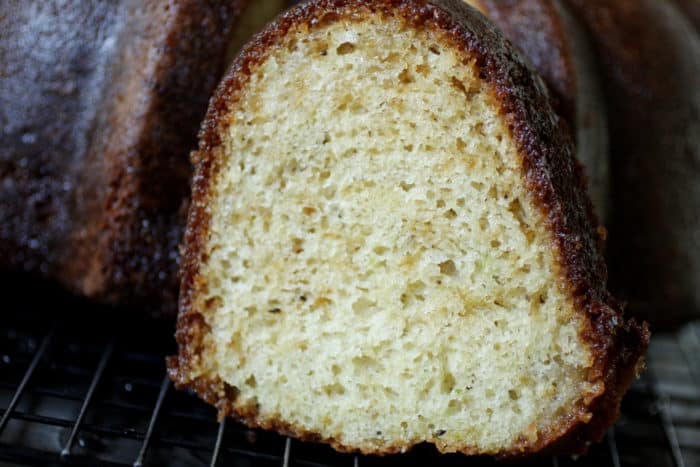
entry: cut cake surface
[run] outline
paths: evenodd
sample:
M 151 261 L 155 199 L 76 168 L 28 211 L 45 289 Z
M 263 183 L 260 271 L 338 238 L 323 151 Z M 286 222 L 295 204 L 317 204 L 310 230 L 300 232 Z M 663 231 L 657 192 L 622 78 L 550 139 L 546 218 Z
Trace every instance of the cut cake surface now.
M 337 449 L 379 454 L 401 452 L 425 441 L 442 451 L 514 457 L 542 451 L 581 452 L 616 419 L 620 400 L 640 366 L 648 335 L 646 328 L 624 319 L 605 286 L 606 276 L 596 224 L 567 131 L 561 126 L 542 82 L 494 27 L 462 2 L 315 0 L 288 11 L 243 50 L 212 101 L 198 152 L 186 238 L 178 333 L 179 355 L 168 360 L 172 377 L 180 387 L 190 387 L 221 412 L 251 425 L 333 445 Z

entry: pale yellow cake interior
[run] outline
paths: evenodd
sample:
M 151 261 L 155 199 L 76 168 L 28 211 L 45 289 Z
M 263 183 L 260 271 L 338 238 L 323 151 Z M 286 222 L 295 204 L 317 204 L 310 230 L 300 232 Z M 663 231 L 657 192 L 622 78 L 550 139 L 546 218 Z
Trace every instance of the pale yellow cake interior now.
M 591 389 L 584 380 L 592 356 L 579 337 L 579 324 L 559 270 L 552 236 L 526 187 L 515 142 L 503 122 L 489 84 L 479 79 L 473 62 L 438 37 L 403 25 L 399 19 L 388 18 L 351 22 L 340 21 L 308 31 L 292 30 L 255 71 L 231 112 L 231 125 L 225 137 L 226 157 L 214 186 L 207 262 L 200 269 L 203 285 L 194 302 L 211 328 L 199 361 L 193 364 L 195 376 L 218 377 L 238 389 L 238 405 L 257 408 L 259 419 L 279 419 L 350 447 L 380 448 L 429 441 L 448 451 L 468 446 L 490 453 L 523 439 L 531 441 Z

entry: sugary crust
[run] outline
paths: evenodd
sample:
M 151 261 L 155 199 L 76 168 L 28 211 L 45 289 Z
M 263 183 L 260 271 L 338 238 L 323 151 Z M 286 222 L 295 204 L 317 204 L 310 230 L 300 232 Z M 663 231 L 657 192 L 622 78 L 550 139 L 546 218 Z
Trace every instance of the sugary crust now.
M 72 191 L 80 178 L 79 164 L 87 161 L 91 143 L 85 137 L 98 110 L 101 90 L 106 81 L 100 72 L 110 66 L 99 47 L 114 40 L 120 34 L 116 19 L 123 13 L 117 2 L 96 3 L 93 8 L 84 2 L 75 2 L 74 8 L 61 8 L 57 1 L 33 2 L 11 0 L 0 3 L 0 54 L 2 58 L 2 84 L 0 88 L 0 216 L 0 269 L 19 268 L 56 276 L 68 248 L 64 245 L 72 230 L 74 213 L 90 202 L 72 196 Z M 89 167 L 94 173 L 95 187 L 103 184 L 102 175 L 95 167 Z M 36 47 L 39 43 L 43 53 L 38 55 Z
M 700 36 L 672 3 L 654 0 L 566 0 L 577 16 L 586 26 L 597 57 L 608 109 L 611 147 L 612 208 L 609 243 L 612 288 L 616 294 L 629 300 L 631 313 L 647 318 L 655 327 L 677 326 L 691 319 L 697 319 L 700 308 L 700 254 L 700 242 L 697 233 L 700 229 L 700 103 Z
M 206 286 L 199 274 L 199 266 L 206 262 L 206 247 L 213 193 L 209 183 L 217 174 L 224 156 L 219 135 L 228 122 L 228 112 L 251 73 L 292 28 L 316 28 L 330 21 L 360 21 L 370 15 L 399 17 L 411 27 L 431 29 L 448 45 L 475 59 L 480 77 L 490 83 L 501 106 L 501 113 L 521 151 L 523 170 L 531 192 L 553 233 L 553 247 L 559 254 L 563 286 L 567 288 L 584 323 L 579 335 L 591 346 L 594 362 L 587 379 L 599 389 L 562 416 L 559 423 L 540 433 L 535 444 L 523 439 L 493 454 L 503 457 L 518 457 L 547 450 L 584 452 L 589 441 L 600 439 L 608 425 L 616 418 L 620 399 L 638 368 L 649 338 L 647 327 L 623 321 L 618 307 L 605 288 L 606 270 L 599 247 L 596 221 L 584 190 L 580 167 L 574 162 L 570 138 L 554 114 L 543 85 L 516 52 L 488 22 L 458 0 L 378 0 L 370 3 L 357 0 L 314 0 L 288 12 L 253 40 L 232 67 L 213 99 L 201 134 L 200 149 L 194 156 L 196 171 L 184 249 L 183 270 L 177 337 L 181 352 L 168 360 L 170 375 L 178 387 L 188 387 L 219 409 L 220 416 L 232 416 L 252 427 L 272 429 L 306 440 L 326 442 L 341 450 L 378 454 L 401 453 L 412 446 L 400 443 L 388 446 L 345 446 L 333 438 L 323 438 L 303 427 L 291 425 L 282 420 L 260 418 L 255 407 L 237 407 L 234 389 L 217 378 L 209 380 L 200 369 L 200 357 L 209 329 L 198 309 L 197 292 Z M 437 446 L 440 450 L 479 454 L 479 450 L 472 446 Z
M 196 132 L 205 113 L 209 97 L 223 71 L 228 35 L 244 1 L 192 0 L 101 2 L 24 2 L 12 0 L 0 6 L 0 24 L 10 23 L 0 29 L 0 45 L 3 57 L 3 84 L 0 88 L 0 125 L 0 152 L 0 269 L 23 269 L 58 281 L 78 293 L 107 303 L 133 306 L 159 313 L 175 314 L 178 285 L 178 248 L 185 221 L 185 207 L 191 170 L 187 155 L 196 144 Z

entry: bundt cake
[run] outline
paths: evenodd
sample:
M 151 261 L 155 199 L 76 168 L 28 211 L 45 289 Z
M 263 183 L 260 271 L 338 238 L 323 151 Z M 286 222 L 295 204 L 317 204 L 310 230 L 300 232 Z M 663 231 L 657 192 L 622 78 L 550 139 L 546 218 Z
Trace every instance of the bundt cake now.
M 29 1 L 12 0 L 0 2 L 0 54 L 3 58 L 0 92 L 0 270 L 23 270 L 54 279 L 80 294 L 110 303 L 129 304 L 157 311 L 176 311 L 178 247 L 184 227 L 190 172 L 189 153 L 196 145 L 196 134 L 211 94 L 224 70 L 227 48 L 233 50 L 283 6 L 281 0 L 247 1 L 188 0 L 148 1 Z
M 700 316 L 700 138 L 700 36 L 671 2 L 652 0 L 567 0 L 587 28 L 597 56 L 607 102 L 611 143 L 612 210 L 608 248 L 611 268 L 611 285 L 616 293 L 630 300 L 630 312 L 647 318 L 656 326 L 677 324 Z
M 0 270 L 24 270 L 58 280 L 76 292 L 105 302 L 174 311 L 177 292 L 178 246 L 182 234 L 190 169 L 186 157 L 210 93 L 223 66 L 252 32 L 286 5 L 284 0 L 193 1 L 46 2 L 9 0 L 0 4 L 0 50 L 5 60 L 0 100 Z M 555 109 L 574 129 L 576 154 L 585 166 L 596 210 L 611 230 L 610 255 L 614 288 L 631 301 L 630 309 L 657 324 L 676 324 L 700 314 L 700 293 L 695 283 L 700 274 L 700 255 L 689 253 L 698 249 L 697 163 L 700 156 L 698 105 L 700 40 L 671 2 L 642 1 L 524 0 L 520 1 L 466 0 L 481 10 L 523 51 L 549 86 Z M 613 217 L 608 212 L 606 115 L 598 97 L 601 80 L 605 83 L 614 168 Z M 578 24 L 567 11 L 570 6 L 583 21 L 595 47 L 597 63 L 592 63 Z M 700 3 L 696 0 L 674 0 L 697 26 Z
M 217 407 L 221 415 L 300 438 L 326 442 L 341 450 L 380 454 L 406 451 L 418 443 L 429 442 L 442 451 L 515 457 L 544 451 L 581 452 L 616 419 L 620 399 L 640 366 L 649 335 L 645 327 L 624 319 L 608 291 L 597 225 L 566 125 L 558 118 L 542 81 L 494 26 L 460 0 L 313 0 L 287 11 L 243 49 L 212 99 L 194 160 L 196 166 L 184 248 L 178 331 L 179 355 L 168 359 L 171 378 Z

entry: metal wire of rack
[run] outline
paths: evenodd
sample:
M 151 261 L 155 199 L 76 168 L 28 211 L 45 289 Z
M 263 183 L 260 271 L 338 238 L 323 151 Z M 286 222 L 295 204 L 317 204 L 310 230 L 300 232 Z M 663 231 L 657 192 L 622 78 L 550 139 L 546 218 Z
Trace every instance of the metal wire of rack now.
M 453 455 L 437 455 L 430 447 L 420 446 L 408 454 L 381 458 L 339 454 L 326 446 L 304 443 L 270 433 L 248 429 L 230 420 L 217 423 L 214 410 L 191 394 L 173 390 L 165 374 L 164 357 L 175 350 L 169 324 L 148 322 L 133 316 L 88 307 L 85 311 L 48 315 L 26 304 L 6 307 L 0 316 L 0 467 L 12 465 L 197 466 L 305 466 L 309 467 L 352 466 L 436 465 L 495 466 L 494 460 Z M 603 443 L 593 446 L 589 454 L 579 459 L 555 458 L 532 462 L 525 465 L 578 466 L 609 466 L 700 467 L 700 322 L 678 333 L 654 336 L 645 373 L 624 400 L 621 419 Z

